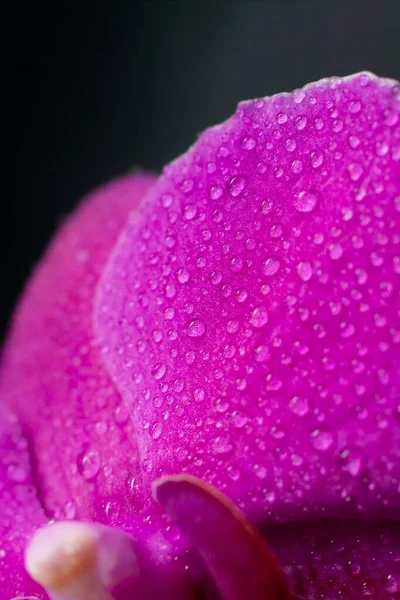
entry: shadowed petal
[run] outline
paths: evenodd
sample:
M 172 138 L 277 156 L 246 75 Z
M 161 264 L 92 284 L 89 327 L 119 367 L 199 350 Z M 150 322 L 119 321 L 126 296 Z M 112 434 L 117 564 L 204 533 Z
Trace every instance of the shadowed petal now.
M 155 497 L 179 526 L 194 548 L 198 550 L 216 581 L 224 600 L 289 600 L 289 595 L 286 584 L 273 556 L 259 533 L 251 527 L 244 517 L 229 501 L 210 486 L 192 477 L 182 475 L 166 477 L 156 482 L 153 488 Z

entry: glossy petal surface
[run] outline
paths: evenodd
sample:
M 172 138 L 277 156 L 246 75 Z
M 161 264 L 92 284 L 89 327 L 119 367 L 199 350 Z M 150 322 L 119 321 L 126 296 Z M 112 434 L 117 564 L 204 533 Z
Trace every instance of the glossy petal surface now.
M 332 516 L 347 513 L 378 516 L 400 508 L 399 342 L 400 206 L 400 91 L 395 83 L 363 74 L 343 80 L 326 80 L 293 93 L 241 104 L 236 114 L 225 123 L 204 133 L 190 151 L 168 167 L 134 220 L 126 229 L 104 275 L 98 302 L 98 328 L 113 379 L 134 416 L 144 471 L 151 477 L 160 472 L 186 470 L 212 481 L 244 506 L 249 512 L 278 517 L 302 515 L 323 509 Z
M 104 273 L 97 300 L 97 329 L 109 372 L 133 416 L 145 485 L 160 474 L 187 472 L 213 483 L 235 501 L 253 521 L 266 523 L 313 518 L 398 519 L 400 504 L 399 344 L 400 340 L 400 85 L 365 73 L 342 79 L 325 80 L 288 94 L 242 103 L 231 119 L 205 132 L 187 153 L 168 166 L 121 237 Z M 315 583 L 304 583 L 303 597 L 310 598 L 319 578 L 315 571 Z M 376 597 L 392 597 L 379 582 Z M 399 575 L 394 562 L 384 577 Z M 359 580 L 355 588 L 361 593 L 363 582 Z

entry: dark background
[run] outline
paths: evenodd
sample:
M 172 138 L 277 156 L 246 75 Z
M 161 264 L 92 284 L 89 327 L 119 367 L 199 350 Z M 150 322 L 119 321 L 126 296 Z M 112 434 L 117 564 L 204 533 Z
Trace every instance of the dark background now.
M 289 90 L 328 75 L 344 75 L 367 69 L 382 75 L 400 79 L 400 0 L 342 0 L 186 1 L 64 2 L 16 2 L 10 15 L 2 15 L 2 37 L 5 41 L 2 96 L 7 106 L 3 113 L 2 140 L 7 157 L 3 165 L 4 190 L 1 200 L 1 296 L 3 303 L 0 326 L 3 330 L 22 285 L 61 217 L 73 208 L 79 198 L 96 185 L 135 166 L 157 169 L 184 151 L 202 129 L 228 117 L 239 100 Z

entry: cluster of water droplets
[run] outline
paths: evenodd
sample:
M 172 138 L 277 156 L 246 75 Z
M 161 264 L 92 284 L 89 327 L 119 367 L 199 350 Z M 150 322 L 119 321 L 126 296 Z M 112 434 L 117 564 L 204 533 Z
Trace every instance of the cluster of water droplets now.
M 207 131 L 187 154 L 166 169 L 149 202 L 122 239 L 101 290 L 99 324 L 105 346 L 118 338 L 118 353 L 109 349 L 108 367 L 123 389 L 132 394 L 132 409 L 139 432 L 143 467 L 152 479 L 164 470 L 189 471 L 209 480 L 228 493 L 246 510 L 264 511 L 266 515 L 309 513 L 322 510 L 367 515 L 398 507 L 399 479 L 398 454 L 388 430 L 400 431 L 396 397 L 399 382 L 394 360 L 400 340 L 400 326 L 397 291 L 400 275 L 398 109 L 393 103 L 394 92 L 363 75 L 357 82 L 316 86 L 294 94 L 241 104 L 236 115 L 221 128 Z
M 382 526 L 378 523 L 326 521 L 322 523 L 302 522 L 283 525 L 267 530 L 266 535 L 291 582 L 296 599 L 319 598 L 323 600 L 334 598 L 349 598 L 393 600 L 400 596 L 400 580 L 399 567 L 400 561 L 399 528 L 397 524 L 387 522 Z M 304 548 L 307 548 L 307 560 L 304 560 Z

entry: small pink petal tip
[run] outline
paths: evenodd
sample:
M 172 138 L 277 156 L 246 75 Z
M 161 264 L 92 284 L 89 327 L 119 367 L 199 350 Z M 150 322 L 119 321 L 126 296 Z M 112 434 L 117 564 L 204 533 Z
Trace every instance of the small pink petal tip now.
M 179 526 L 192 545 L 202 557 L 214 579 L 224 600 L 289 600 L 290 596 L 284 577 L 266 543 L 256 530 L 247 522 L 243 514 L 224 496 L 213 487 L 196 478 L 185 475 L 163 477 L 153 484 L 154 497 L 163 507 L 169 515 Z

